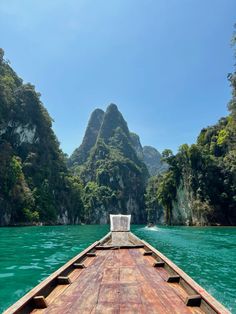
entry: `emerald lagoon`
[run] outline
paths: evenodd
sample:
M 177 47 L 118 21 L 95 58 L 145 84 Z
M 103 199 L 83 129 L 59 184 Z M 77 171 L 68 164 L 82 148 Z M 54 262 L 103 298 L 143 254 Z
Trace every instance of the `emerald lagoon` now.
M 71 258 L 80 252 L 93 242 L 99 239 L 108 232 L 110 226 L 92 225 L 86 225 L 82 226 L 56 226 L 0 228 L 0 311 L 2 311 L 16 301 L 28 291 Z M 236 227 L 160 227 L 146 228 L 143 226 L 134 225 L 131 229 L 137 236 L 145 240 L 167 256 L 215 297 L 234 313 L 236 313 Z

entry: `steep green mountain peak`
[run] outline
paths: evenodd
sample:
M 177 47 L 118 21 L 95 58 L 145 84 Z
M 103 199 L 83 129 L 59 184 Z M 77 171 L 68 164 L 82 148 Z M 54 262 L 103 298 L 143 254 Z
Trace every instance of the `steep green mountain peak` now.
M 79 148 L 75 149 L 69 160 L 69 166 L 76 165 L 80 165 L 84 163 L 87 159 L 89 155 L 90 151 L 95 144 L 97 140 L 98 135 L 104 116 L 104 111 L 98 108 L 93 111 L 90 117 L 85 133 L 82 143 L 79 147 Z
M 83 152 L 83 163 L 82 159 L 72 160 L 75 156 L 75 152 L 72 156 L 70 161 L 75 173 L 79 173 L 83 182 L 84 188 L 84 218 L 87 223 L 108 223 L 110 213 L 128 213 L 132 214 L 133 222 L 139 223 L 145 221 L 144 200 L 145 187 L 148 175 L 147 169 L 144 163 L 137 155 L 128 126 L 122 115 L 119 111 L 116 105 L 112 104 L 107 107 L 106 111 L 97 124 L 100 129 L 96 128 L 96 132 L 93 132 L 93 138 L 86 147 L 88 142 L 86 138 L 91 132 L 91 123 L 89 122 L 83 142 L 77 151 L 79 158 Z M 85 148 L 88 150 L 81 150 Z
M 40 99 L 40 94 L 36 92 L 34 86 L 30 84 L 23 84 L 23 80 L 19 78 L 7 62 L 3 59 L 3 50 L 0 48 L 0 225 L 19 224 L 42 222 L 45 223 L 70 223 L 79 222 L 82 205 L 80 201 L 80 183 L 78 178 L 70 176 L 65 163 L 64 156 L 59 147 L 58 141 L 52 129 L 52 120 Z
M 116 128 L 120 128 L 124 134 L 128 137 L 130 136 L 129 134 L 129 130 L 127 124 L 122 115 L 115 104 L 110 104 L 107 108 L 104 117 L 99 134 L 99 137 L 103 139 L 105 143 L 108 143 L 111 138 L 115 135 Z

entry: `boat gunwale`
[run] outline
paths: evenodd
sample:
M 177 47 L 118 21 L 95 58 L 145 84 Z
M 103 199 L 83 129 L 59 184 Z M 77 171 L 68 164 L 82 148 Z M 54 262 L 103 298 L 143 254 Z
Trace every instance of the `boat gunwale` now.
M 175 272 L 189 285 L 191 289 L 193 289 L 196 293 L 200 295 L 203 300 L 217 313 L 220 314 L 230 314 L 231 312 L 222 304 L 218 301 L 211 295 L 201 286 L 193 279 L 188 275 L 167 257 L 144 240 L 140 240 L 141 242 L 156 255 L 162 260 Z M 133 236 L 138 239 L 140 239 L 139 238 L 132 233 Z
M 24 295 L 17 301 L 3 312 L 3 314 L 9 314 L 16 313 L 24 307 L 29 302 L 36 296 L 45 288 L 64 272 L 69 269 L 72 265 L 80 259 L 84 257 L 85 254 L 96 247 L 100 242 L 101 241 L 95 241 L 95 242 L 91 244 L 91 245 L 71 259 L 54 272 L 43 280 L 37 285 Z
M 98 241 L 96 241 L 84 250 L 71 259 L 58 269 L 42 281 L 2 313 L 7 314 L 17 313 L 21 310 L 31 302 L 35 296 L 40 295 L 40 292 L 52 283 L 61 275 L 72 267 L 74 263 L 83 258 L 90 251 L 97 248 L 95 246 L 103 246 L 104 243 L 110 239 L 111 235 L 111 231 Z M 232 313 L 228 310 L 218 301 L 188 275 L 168 258 L 144 240 L 140 239 L 130 231 L 129 232 L 130 236 L 143 246 L 144 249 L 147 248 L 153 252 L 153 255 L 159 258 L 173 271 L 194 291 L 201 296 L 201 297 L 210 308 L 218 314 L 228 314 Z M 117 248 L 122 248 L 122 244 L 120 247 L 109 245 L 108 249 Z M 128 246 L 130 249 L 138 247 L 138 244 Z M 106 246 L 103 247 L 106 249 Z

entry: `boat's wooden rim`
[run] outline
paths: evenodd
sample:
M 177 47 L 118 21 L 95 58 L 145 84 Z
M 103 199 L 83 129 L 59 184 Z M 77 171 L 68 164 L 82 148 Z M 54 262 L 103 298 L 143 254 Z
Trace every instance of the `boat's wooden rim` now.
M 60 268 L 53 273 L 25 295 L 14 304 L 5 311 L 4 314 L 9 314 L 21 312 L 22 308 L 34 300 L 32 299 L 37 296 L 41 296 L 50 292 L 58 279 L 58 277 L 67 275 L 73 267 L 83 260 L 86 254 L 97 249 L 120 249 L 124 248 L 135 249 L 142 247 L 144 248 L 144 250 L 156 257 L 159 262 L 164 263 L 165 267 L 169 269 L 172 274 L 179 276 L 180 282 L 185 289 L 189 291 L 190 296 L 194 296 L 199 295 L 209 307 L 209 313 L 226 314 L 230 314 L 230 312 L 219 302 L 213 297 L 182 270 L 169 259 L 164 255 L 145 241 L 140 239 L 131 232 L 129 232 L 130 236 L 134 239 L 136 243 L 132 245 L 124 246 L 117 247 L 110 244 L 102 246 L 111 239 L 111 231 L 100 240 L 95 242 L 83 251 L 70 260 Z M 49 292 L 47 292 L 47 287 L 49 287 Z
M 199 294 L 204 301 L 209 304 L 209 305 L 216 313 L 221 314 L 230 314 L 231 312 L 229 311 L 219 302 L 204 289 L 181 269 L 169 259 L 164 255 L 156 249 L 151 246 L 150 244 L 143 240 L 141 240 L 145 247 L 149 249 L 155 254 L 165 263 L 185 281 L 187 285 L 188 285 L 194 290 L 196 294 Z
M 14 304 L 5 311 L 4 314 L 10 314 L 14 313 L 19 310 L 28 302 L 34 297 L 40 294 L 41 290 L 43 289 L 54 280 L 64 272 L 85 255 L 90 251 L 96 247 L 100 242 L 101 241 L 96 241 L 91 245 L 73 258 L 57 270 L 50 275 L 44 280 L 26 294 Z

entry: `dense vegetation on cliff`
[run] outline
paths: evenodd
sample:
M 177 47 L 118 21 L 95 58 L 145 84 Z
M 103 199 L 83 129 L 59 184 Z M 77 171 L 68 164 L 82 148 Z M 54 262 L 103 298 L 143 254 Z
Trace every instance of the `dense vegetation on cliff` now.
M 147 189 L 146 200 L 146 205 L 148 212 L 149 221 L 157 221 L 162 216 L 163 223 L 172 224 L 217 224 L 236 225 L 236 71 L 228 76 L 232 89 L 232 98 L 228 106 L 230 113 L 227 117 L 220 119 L 217 124 L 203 129 L 197 139 L 197 143 L 189 146 L 185 144 L 180 147 L 178 153 L 174 156 L 170 150 L 163 151 L 163 157 L 170 166 L 169 170 L 165 174 L 150 181 Z M 163 209 L 157 208 L 157 204 L 161 205 Z
M 52 223 L 108 223 L 109 213 L 131 213 L 134 223 L 156 222 L 160 223 L 193 225 L 216 224 L 236 225 L 236 71 L 228 76 L 232 89 L 232 98 L 228 106 L 230 114 L 222 119 L 215 125 L 202 129 L 195 144 L 191 145 L 183 144 L 175 156 L 168 148 L 161 155 L 155 148 L 141 145 L 138 135 L 130 131 L 126 122 L 115 104 L 111 104 L 106 111 L 97 108 L 91 115 L 82 143 L 67 160 L 60 149 L 57 139 L 52 129 L 52 121 L 47 111 L 40 100 L 40 95 L 31 84 L 24 84 L 5 60 L 3 50 L 0 49 L 0 225 L 37 222 Z
M 40 95 L 31 84 L 25 84 L 17 75 L 4 58 L 4 52 L 0 49 L 0 225 L 41 222 L 46 223 L 106 223 L 111 212 L 132 213 L 134 222 L 146 222 L 146 213 L 144 207 L 144 194 L 149 171 L 156 173 L 163 171 L 166 165 L 161 162 L 159 152 L 150 147 L 142 148 L 138 135 L 129 131 L 126 121 L 115 105 L 111 104 L 104 113 L 101 109 L 96 109 L 92 114 L 81 146 L 75 150 L 71 157 L 67 160 L 60 149 L 57 139 L 52 129 L 52 120 L 47 111 L 40 100 Z M 146 168 L 144 160 L 148 160 Z
M 66 167 L 63 153 L 60 151 L 58 142 L 52 130 L 52 121 L 48 113 L 40 100 L 40 96 L 31 84 L 24 84 L 23 82 L 4 59 L 4 52 L 0 48 L 0 225 L 11 224 L 22 222 L 42 221 L 47 223 L 70 222 L 79 221 L 82 206 L 80 194 L 81 192 L 81 184 L 77 177 L 70 176 Z
M 107 109 L 105 113 L 100 109 L 96 109 L 92 114 L 81 146 L 74 152 L 69 160 L 69 164 L 73 172 L 79 174 L 83 182 L 84 186 L 83 200 L 84 202 L 84 218 L 86 223 L 106 223 L 109 217 L 109 213 L 131 213 L 134 222 L 145 222 L 144 198 L 145 186 L 148 175 L 148 171 L 144 163 L 139 159 L 133 143 L 133 139 L 126 122 L 115 104 L 111 104 Z

